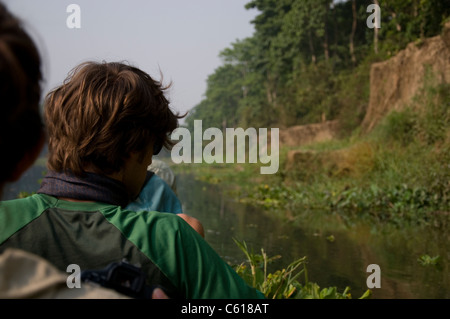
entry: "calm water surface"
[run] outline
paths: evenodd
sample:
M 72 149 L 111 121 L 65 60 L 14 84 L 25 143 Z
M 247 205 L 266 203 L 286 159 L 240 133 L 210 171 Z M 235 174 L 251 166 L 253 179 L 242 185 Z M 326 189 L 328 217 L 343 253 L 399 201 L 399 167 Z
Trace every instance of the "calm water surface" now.
M 231 239 L 245 240 L 248 246 L 256 253 L 260 253 L 262 247 L 269 256 L 282 255 L 272 266 L 272 270 L 280 269 L 296 259 L 307 256 L 308 261 L 307 265 L 309 280 L 317 283 L 322 287 L 336 286 L 341 293 L 346 286 L 350 286 L 353 299 L 361 296 L 367 289 L 366 280 L 371 273 L 366 272 L 368 264 L 379 264 L 381 271 L 381 288 L 373 290 L 372 298 L 416 298 L 425 299 L 450 298 L 450 281 L 449 262 L 450 258 L 449 235 L 444 227 L 432 227 L 426 230 L 396 231 L 388 230 L 384 234 L 382 229 L 375 233 L 368 227 L 361 225 L 350 228 L 346 227 L 335 218 L 320 216 L 307 220 L 287 221 L 283 222 L 276 218 L 271 218 L 256 208 L 235 202 L 221 189 L 220 185 L 211 185 L 195 180 L 193 176 L 181 175 L 177 179 L 178 194 L 184 206 L 184 211 L 202 221 L 206 232 L 206 239 L 227 262 L 237 264 L 245 261 L 245 256 Z M 440 255 L 440 260 L 437 266 L 422 266 L 417 259 L 426 254 L 433 256 Z M 335 240 L 330 239 L 331 234 Z
M 282 221 L 256 208 L 235 202 L 219 185 L 211 185 L 195 180 L 194 176 L 181 175 L 177 176 L 177 190 L 185 212 L 201 220 L 204 226 L 207 240 L 225 260 L 231 264 L 238 264 L 245 261 L 245 256 L 235 244 L 233 238 L 246 242 L 249 248 L 255 253 L 260 253 L 262 247 L 269 256 L 279 255 L 283 257 L 270 265 L 269 271 L 274 271 L 286 266 L 296 259 L 307 256 L 308 261 L 307 265 L 309 280 L 317 283 L 322 287 L 337 286 L 340 292 L 350 285 L 353 298 L 360 297 L 367 288 L 366 281 L 369 275 L 366 271 L 368 264 L 378 264 L 381 269 L 381 288 L 373 290 L 372 298 L 418 298 L 425 299 L 450 298 L 450 262 L 449 234 L 446 226 L 432 227 L 425 230 L 379 230 L 375 233 L 367 226 L 344 227 L 341 221 L 332 216 L 324 216 L 318 213 L 307 220 Z M 7 185 L 3 195 L 3 199 L 15 198 L 20 191 L 32 192 L 37 190 L 45 169 L 45 161 L 39 162 L 16 183 Z M 438 266 L 422 266 L 417 259 L 426 254 L 433 257 L 439 255 L 440 259 Z M 332 234 L 335 240 L 328 240 Z

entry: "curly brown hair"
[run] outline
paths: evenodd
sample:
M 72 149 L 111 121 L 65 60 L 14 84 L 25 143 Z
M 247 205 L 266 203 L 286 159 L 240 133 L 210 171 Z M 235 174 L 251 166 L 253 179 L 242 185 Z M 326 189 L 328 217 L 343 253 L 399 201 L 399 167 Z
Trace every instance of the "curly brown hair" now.
M 80 176 L 88 166 L 92 166 L 97 173 L 108 174 L 120 171 L 131 152 L 146 153 L 151 143 L 162 145 L 169 149 L 174 145 L 168 135 L 178 127 L 178 119 L 184 117 L 173 113 L 164 94 L 167 87 L 163 87 L 162 83 L 154 80 L 145 72 L 133 66 L 120 62 L 85 62 L 73 69 L 63 84 L 52 91 L 46 96 L 44 104 L 45 119 L 49 138 L 49 149 L 48 168 L 57 171 L 69 171 Z

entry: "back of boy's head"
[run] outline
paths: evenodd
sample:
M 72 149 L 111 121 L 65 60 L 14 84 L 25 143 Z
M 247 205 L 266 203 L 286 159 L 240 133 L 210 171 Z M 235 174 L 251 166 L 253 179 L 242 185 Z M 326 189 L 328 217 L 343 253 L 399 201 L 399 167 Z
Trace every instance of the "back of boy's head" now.
M 133 152 L 145 152 L 152 142 L 161 144 L 170 149 L 173 144 L 168 136 L 178 125 L 179 116 L 173 113 L 164 94 L 165 89 L 160 82 L 153 80 L 148 74 L 137 68 L 124 63 L 86 62 L 72 70 L 65 82 L 47 95 L 44 105 L 45 117 L 49 139 L 49 151 L 48 166 L 50 170 L 71 172 L 79 176 L 89 167 L 98 173 L 109 174 L 120 171 L 124 166 L 126 158 Z
M 1 151 L 0 162 L 0 185 L 9 180 L 17 164 L 39 141 L 43 133 L 43 125 L 39 110 L 39 103 L 41 95 L 40 82 L 42 78 L 41 69 L 41 60 L 38 50 L 33 41 L 23 28 L 20 21 L 12 15 L 4 5 L 0 2 L 0 147 Z

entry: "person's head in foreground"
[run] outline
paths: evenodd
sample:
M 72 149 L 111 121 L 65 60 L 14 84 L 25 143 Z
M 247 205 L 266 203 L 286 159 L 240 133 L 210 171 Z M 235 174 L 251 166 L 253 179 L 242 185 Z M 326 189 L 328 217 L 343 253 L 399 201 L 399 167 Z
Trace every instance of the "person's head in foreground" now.
M 149 75 L 137 68 L 123 63 L 106 63 L 86 62 L 75 68 L 63 84 L 48 94 L 45 101 L 45 117 L 49 138 L 49 151 L 48 166 L 50 170 L 69 173 L 80 176 L 87 172 L 102 174 L 121 181 L 125 185 L 131 201 L 137 196 L 145 180 L 147 168 L 151 163 L 152 156 L 160 151 L 162 146 L 169 148 L 173 145 L 168 135 L 177 127 L 179 116 L 174 114 L 169 107 L 169 103 L 164 94 L 164 89 L 160 83 L 152 79 Z
M 51 175 L 56 173 L 55 180 L 60 172 L 86 182 L 86 173 L 96 174 L 108 177 L 122 184 L 113 186 L 117 189 L 111 197 L 118 198 L 116 204 L 124 207 L 138 196 L 147 177 L 147 170 L 152 161 L 152 156 L 158 154 L 162 147 L 170 149 L 173 144 L 168 135 L 178 126 L 178 119 L 182 117 L 173 113 L 165 96 L 165 88 L 143 71 L 128 64 L 116 62 L 108 63 L 86 62 L 75 68 L 63 84 L 48 94 L 44 102 L 45 117 L 49 138 L 49 152 L 48 165 Z M 104 198 L 93 198 L 88 195 L 78 191 L 75 193 L 53 193 L 61 198 L 72 199 L 87 199 L 103 200 Z M 178 214 L 203 236 L 204 232 L 203 227 L 198 220 L 185 214 Z M 41 192 L 47 191 L 52 186 L 45 178 Z
M 59 269 L 65 272 L 69 265 L 77 265 L 83 270 L 100 270 L 124 259 L 134 265 L 139 265 L 144 273 L 146 286 L 160 286 L 169 298 L 263 298 L 262 294 L 247 284 L 211 247 L 188 223 L 175 214 L 141 210 L 133 211 L 124 208 L 127 203 L 138 195 L 146 179 L 148 167 L 154 154 L 163 146 L 170 148 L 171 144 L 168 136 L 177 125 L 178 116 L 171 111 L 161 85 L 143 71 L 123 63 L 104 63 L 88 62 L 77 67 L 63 84 L 48 94 L 44 102 L 45 120 L 48 128 L 49 150 L 48 166 L 50 171 L 44 179 L 37 194 L 26 198 L 3 202 L 0 206 L 0 253 L 8 248 L 19 248 L 47 259 Z
M 0 197 L 5 183 L 16 181 L 33 163 L 39 154 L 44 142 L 44 129 L 39 110 L 39 105 L 41 94 L 40 82 L 42 78 L 40 56 L 34 42 L 22 27 L 20 22 L 0 2 L 0 129 L 0 147 L 1 151 L 0 162 Z
M 17 181 L 33 163 L 38 156 L 44 144 L 45 139 L 44 128 L 39 110 L 39 102 L 41 94 L 40 83 L 42 78 L 41 69 L 41 60 L 36 46 L 17 18 L 10 13 L 4 5 L 0 2 L 0 98 L 1 102 L 0 107 L 0 147 L 4 152 L 0 158 L 0 198 L 6 183 Z M 67 297 L 84 298 L 121 298 L 125 297 L 109 289 L 101 288 L 87 284 L 76 292 L 71 294 L 60 288 L 66 280 L 65 273 L 55 269 L 53 265 L 43 258 L 20 249 L 12 248 L 0 252 L 0 299 L 21 298 L 63 298 Z M 0 214 L 0 228 L 10 223 L 10 219 L 2 219 Z M 160 291 L 155 290 L 155 298 L 163 298 Z M 12 212 L 20 216 L 21 212 Z M 0 210 L 3 203 L 0 202 Z

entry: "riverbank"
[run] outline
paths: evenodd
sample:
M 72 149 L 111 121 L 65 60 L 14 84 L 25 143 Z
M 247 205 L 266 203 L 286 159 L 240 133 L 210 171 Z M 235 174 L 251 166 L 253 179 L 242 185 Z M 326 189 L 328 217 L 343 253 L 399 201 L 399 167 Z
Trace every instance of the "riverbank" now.
M 383 284 L 393 291 L 389 298 L 396 298 L 400 281 L 404 298 L 409 298 L 408 291 L 415 290 L 415 296 L 419 295 L 434 298 L 448 298 L 448 280 L 449 262 L 448 243 L 450 239 L 447 230 L 450 223 L 450 92 L 448 84 L 435 87 L 424 87 L 410 106 L 399 112 L 391 112 L 370 134 L 361 134 L 357 129 L 351 136 L 297 147 L 280 147 L 280 171 L 273 175 L 260 175 L 258 164 L 193 164 L 172 166 L 177 174 L 191 174 L 201 181 L 220 186 L 228 198 L 258 208 L 262 214 L 268 215 L 284 223 L 303 226 L 313 236 L 318 236 L 330 243 L 341 240 L 340 233 L 363 247 L 361 259 L 367 264 L 377 260 L 384 271 Z
M 198 179 L 212 183 L 220 183 L 226 185 L 230 195 L 237 200 L 260 207 L 267 211 L 283 212 L 281 217 L 292 220 L 309 218 L 316 210 L 342 220 L 349 227 L 352 223 L 363 222 L 376 228 L 418 226 L 424 226 L 442 228 L 448 227 L 450 216 L 450 85 L 441 85 L 437 86 L 424 86 L 410 106 L 399 112 L 391 112 L 370 134 L 362 134 L 357 129 L 351 136 L 322 142 L 307 144 L 300 147 L 280 147 L 280 169 L 277 174 L 269 175 L 259 174 L 259 164 L 194 164 L 173 166 L 176 172 L 193 173 Z
M 330 214 L 319 209 L 306 211 L 294 218 L 285 218 L 286 212 L 273 206 L 269 209 L 259 206 L 239 202 L 239 190 L 252 176 L 243 177 L 245 170 L 235 179 L 225 173 L 238 174 L 229 167 L 196 166 L 189 169 L 205 175 L 196 175 L 187 174 L 187 169 L 177 174 L 179 182 L 179 195 L 187 212 L 192 214 L 203 222 L 206 230 L 207 239 L 227 261 L 234 265 L 245 261 L 248 273 L 243 276 L 251 281 L 249 259 L 233 245 L 232 237 L 248 242 L 250 250 L 258 261 L 262 261 L 262 250 L 270 257 L 279 255 L 283 257 L 269 264 L 270 273 L 281 271 L 301 257 L 306 257 L 309 279 L 323 287 L 337 287 L 341 293 L 349 286 L 354 298 L 361 296 L 367 288 L 366 283 L 367 276 L 366 267 L 372 263 L 381 266 L 381 289 L 372 289 L 373 298 L 403 299 L 408 298 L 449 298 L 448 267 L 449 263 L 448 244 L 449 236 L 446 229 L 428 226 L 390 227 L 387 223 L 374 226 L 364 220 L 353 218 L 348 222 L 337 214 Z M 305 279 L 302 273 L 299 279 L 303 284 Z

